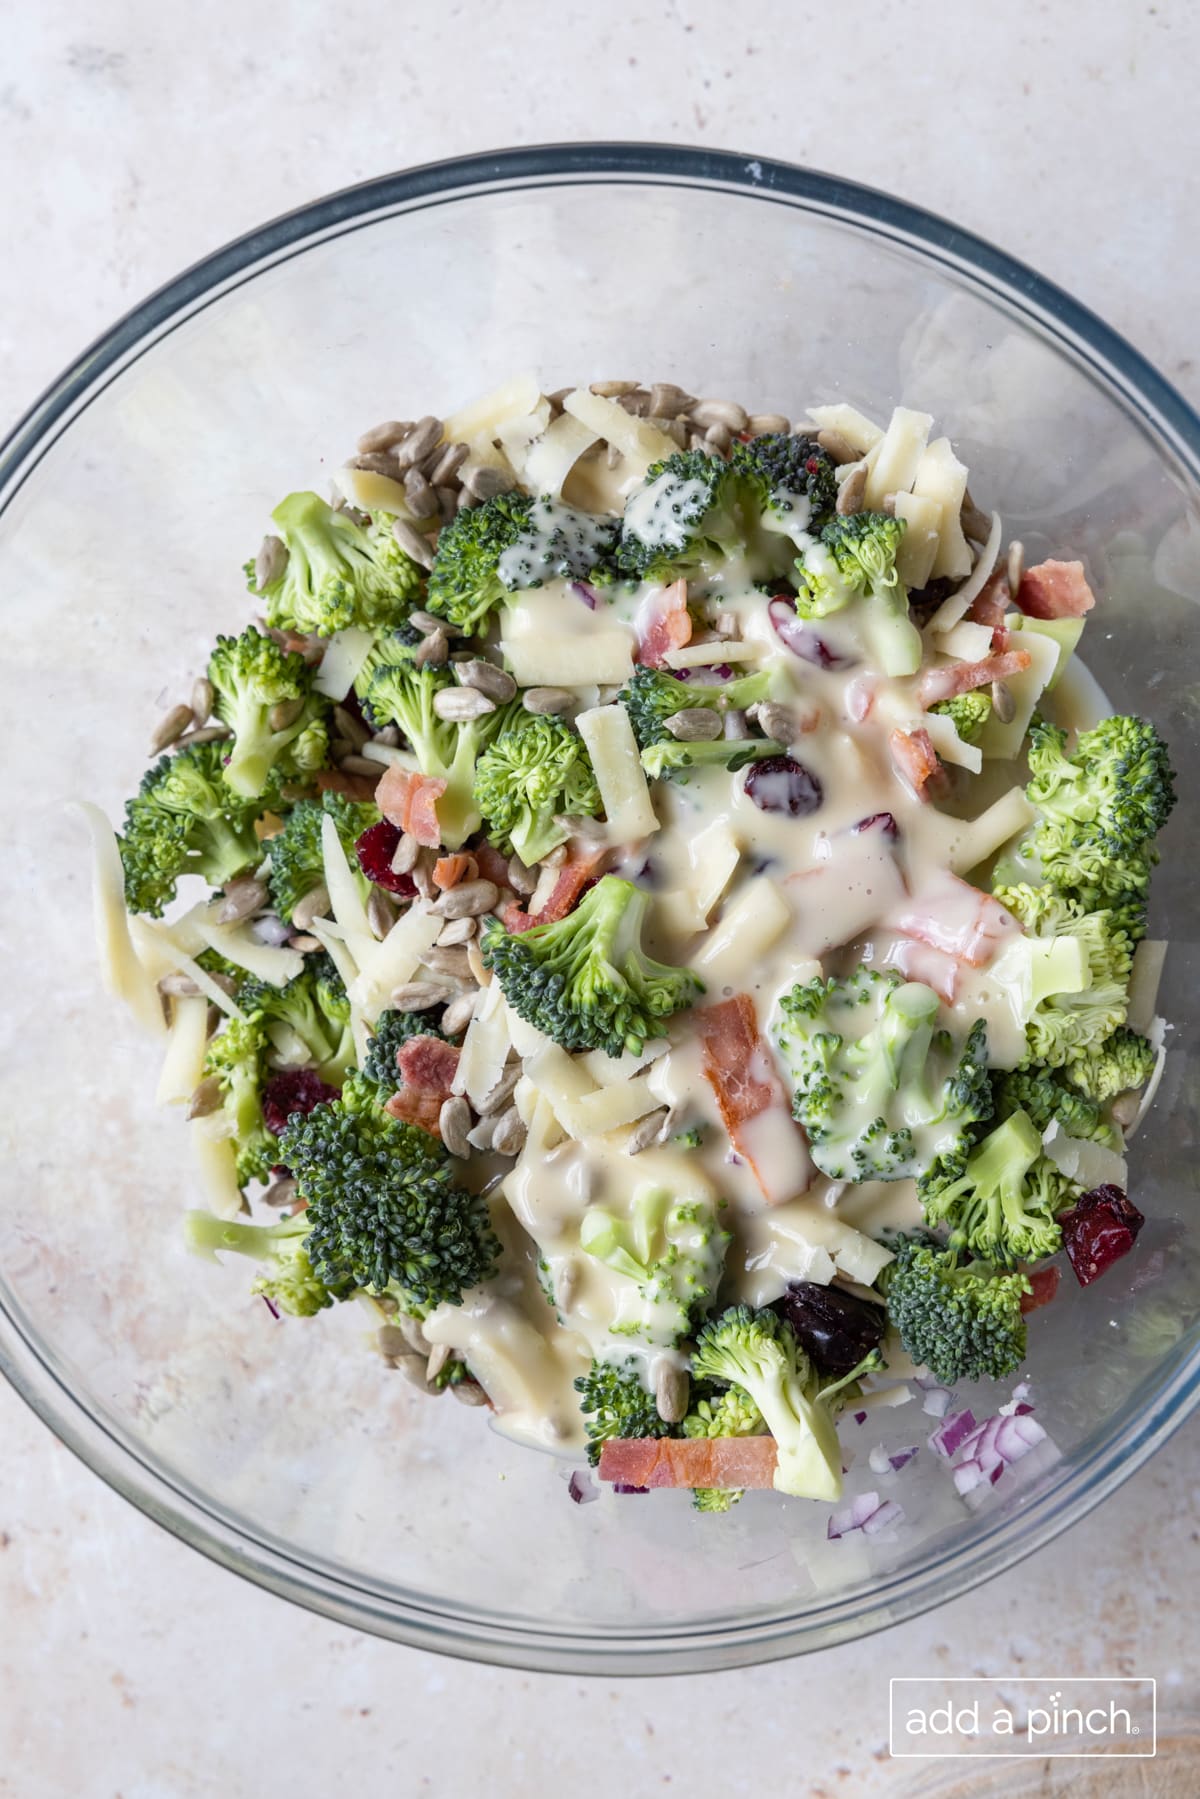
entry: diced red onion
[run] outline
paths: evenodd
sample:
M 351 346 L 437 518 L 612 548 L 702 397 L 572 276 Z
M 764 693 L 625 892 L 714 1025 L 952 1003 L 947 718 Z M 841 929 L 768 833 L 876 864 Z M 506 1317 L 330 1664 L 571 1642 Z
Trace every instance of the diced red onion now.
M 258 943 L 278 947 L 286 943 L 292 932 L 292 927 L 275 915 L 268 913 L 256 919 L 250 924 L 250 936 Z
M 964 1495 L 986 1482 L 993 1485 L 999 1481 L 1006 1469 L 1046 1439 L 1045 1431 L 1030 1414 L 1031 1409 L 1019 1400 L 1016 1405 L 1026 1408 L 1009 1414 L 999 1413 L 985 1421 L 959 1445 L 966 1452 L 953 1471 L 956 1490 Z
M 886 1500 L 872 1516 L 864 1521 L 862 1528 L 864 1535 L 873 1535 L 890 1525 L 900 1523 L 905 1515 L 901 1506 L 895 1500 Z
M 872 1471 L 881 1474 L 897 1472 L 909 1463 L 918 1454 L 918 1447 L 914 1446 L 892 1453 L 883 1444 L 877 1444 L 870 1451 L 868 1461 Z
M 583 581 L 573 581 L 568 583 L 568 592 L 587 606 L 589 610 L 596 610 L 599 604 L 599 596 L 593 587 Z
M 625 1482 L 615 1481 L 612 1484 L 612 1492 L 619 1494 L 644 1494 L 650 1492 L 649 1488 Z
M 878 1493 L 872 1492 L 856 1496 L 847 1506 L 839 1508 L 830 1515 L 827 1524 L 827 1540 L 833 1541 L 859 1529 L 870 1536 L 890 1524 L 899 1522 L 904 1516 L 902 1508 L 893 1500 L 880 1501 Z
M 938 1454 L 950 1460 L 978 1427 L 972 1411 L 966 1408 L 947 1417 L 942 1425 L 928 1437 L 929 1446 Z
M 768 610 L 770 621 L 781 642 L 796 656 L 818 667 L 831 670 L 852 665 L 852 659 L 836 652 L 813 626 L 799 618 L 791 601 L 781 596 L 769 600 Z
M 953 1395 L 950 1390 L 936 1383 L 919 1380 L 918 1383 L 923 1389 L 925 1396 L 922 1408 L 925 1414 L 938 1418 L 944 1418 L 949 1410 L 953 1400 Z
M 261 1295 L 265 1303 L 273 1318 L 278 1321 L 281 1317 L 281 1313 L 276 1305 L 266 1293 Z
M 865 1410 L 858 1410 L 852 1414 L 855 1423 L 860 1425 L 866 1422 L 868 1414 Z
M 577 1504 L 590 1503 L 598 1498 L 598 1491 L 590 1473 L 584 1470 L 574 1470 L 568 1480 L 568 1491 L 572 1500 Z

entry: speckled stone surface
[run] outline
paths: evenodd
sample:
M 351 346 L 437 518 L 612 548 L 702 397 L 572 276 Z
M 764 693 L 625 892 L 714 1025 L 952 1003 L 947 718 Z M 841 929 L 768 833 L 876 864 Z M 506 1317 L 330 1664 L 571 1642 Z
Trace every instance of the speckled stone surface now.
M 1063 283 L 1131 337 L 1193 400 L 1200 397 L 1194 333 L 1200 133 L 1193 100 L 1200 20 L 1175 0 L 1105 9 L 1081 2 L 915 9 L 868 0 L 806 24 L 803 9 L 684 0 L 620 7 L 509 0 L 500 33 L 467 4 L 238 7 L 216 0 L 186 29 L 177 9 L 124 0 L 99 8 L 48 0 L 7 20 L 0 83 L 0 242 L 0 417 L 6 424 L 111 317 L 220 241 L 316 194 L 407 163 L 510 143 L 607 136 L 696 142 L 809 162 L 901 193 L 988 235 Z M 906 1794 L 922 1781 L 887 1757 L 888 1677 L 898 1673 L 1133 1673 L 1158 1676 L 1161 1716 L 1185 1725 L 1197 1716 L 1197 1435 L 1194 1423 L 1101 1510 L 1023 1566 L 932 1616 L 814 1659 L 697 1680 L 554 1680 L 439 1661 L 326 1624 L 240 1582 L 176 1543 L 100 1485 L 0 1386 L 0 1793 L 18 1799 L 241 1799 L 373 1788 L 404 1795 L 630 1794 Z

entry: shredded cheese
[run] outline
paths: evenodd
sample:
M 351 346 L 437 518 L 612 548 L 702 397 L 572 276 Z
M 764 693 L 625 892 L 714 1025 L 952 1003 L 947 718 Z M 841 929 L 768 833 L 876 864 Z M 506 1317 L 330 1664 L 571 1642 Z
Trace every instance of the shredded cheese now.
M 521 687 L 543 685 L 576 688 L 597 683 L 619 685 L 628 680 L 633 669 L 633 639 L 628 631 L 616 628 L 574 636 L 507 635 L 500 646 L 510 673 Z
M 597 441 L 597 433 L 571 414 L 564 413 L 547 427 L 538 441 L 531 446 L 525 462 L 526 479 L 532 491 L 558 497 L 580 456 Z
M 208 1000 L 202 995 L 177 997 L 173 1003 L 173 1015 L 156 1092 L 156 1105 L 167 1106 L 189 1102 L 203 1075 L 207 1036 Z
M 131 933 L 131 920 L 125 904 L 123 870 L 115 834 L 103 812 L 90 802 L 73 802 L 90 830 L 93 853 L 93 906 L 95 933 L 103 983 L 107 991 L 127 1005 L 143 1028 L 153 1035 L 162 1035 L 167 1027 L 156 985 L 139 960 Z
M 792 912 L 780 888 L 767 876 L 760 876 L 729 905 L 692 959 L 692 965 L 712 990 L 719 990 L 724 984 L 735 982 L 769 950 L 791 923 Z
M 494 438 L 503 424 L 532 412 L 542 397 L 538 377 L 531 371 L 507 380 L 498 388 L 465 406 L 444 420 L 443 441 L 447 443 L 472 442 L 479 438 Z
M 548 1044 L 525 1062 L 525 1075 L 538 1094 L 548 1102 L 560 1124 L 568 1134 L 572 1134 L 572 1114 L 577 1104 L 597 1090 L 584 1066 L 555 1044 Z
M 894 498 L 894 516 L 905 520 L 906 528 L 897 552 L 896 565 L 900 578 L 910 590 L 923 588 L 930 578 L 938 546 L 941 511 L 936 502 L 899 491 Z
M 991 626 L 968 622 L 960 622 L 938 634 L 934 647 L 937 653 L 953 659 L 969 662 L 981 661 L 990 654 L 992 641 Z
M 1126 1022 L 1130 1028 L 1143 1035 L 1147 1033 L 1152 1023 L 1168 945 L 1165 940 L 1144 939 L 1137 945 L 1132 958 L 1127 1016 Z
M 1036 810 L 1020 788 L 1012 788 L 974 821 L 956 820 L 944 814 L 937 814 L 938 823 L 945 831 L 946 840 L 944 854 L 946 865 L 956 874 L 965 875 L 976 868 L 1036 820 Z M 932 815 L 927 822 L 934 823 Z
M 1127 1164 L 1124 1157 L 1103 1145 L 1090 1140 L 1076 1139 L 1064 1132 L 1057 1119 L 1052 1120 L 1043 1135 L 1043 1148 L 1048 1159 L 1071 1180 L 1079 1182 L 1087 1192 L 1103 1184 L 1113 1184 L 1124 1190 L 1127 1186 Z
M 348 990 L 353 1003 L 358 1006 L 367 1022 L 373 1024 L 390 1003 L 390 995 L 394 989 L 413 979 L 425 955 L 436 941 L 444 922 L 431 913 L 413 905 L 399 918 L 381 942 L 372 940 L 359 959 L 359 970 Z
M 993 511 L 988 538 L 972 571 L 961 587 L 944 600 L 929 622 L 928 629 L 935 633 L 946 633 L 963 618 L 992 575 L 997 561 L 1003 530 L 1001 516 Z
M 988 717 L 978 740 L 983 756 L 991 758 L 1014 758 L 1020 753 L 1035 707 L 1058 666 L 1058 646 L 1055 640 L 1035 632 L 1021 632 L 1020 647 L 1030 654 L 1029 668 L 1007 677 L 1005 683 L 1013 699 L 1014 709 L 1012 719 L 1004 724 L 994 712 Z
M 964 578 L 971 573 L 972 556 L 961 526 L 960 516 L 969 472 L 955 455 L 948 438 L 942 437 L 929 444 L 922 454 L 912 490 L 917 497 L 931 499 L 940 506 L 939 544 L 932 571 L 933 577 Z
M 404 488 L 396 479 L 375 472 L 347 466 L 337 471 L 334 477 L 335 483 L 347 500 L 356 507 L 367 512 L 383 511 L 416 524 L 409 509 Z
M 510 464 L 526 486 L 530 485 L 527 469 L 527 459 L 531 448 L 549 424 L 550 408 L 548 400 L 540 398 L 532 410 L 504 421 L 496 428 L 496 436 L 506 455 Z
M 374 634 L 358 627 L 348 627 L 333 634 L 327 642 L 321 664 L 314 679 L 313 685 L 316 691 L 337 702 L 342 702 L 358 675 L 375 641 Z
M 872 449 L 884 436 L 882 428 L 866 417 L 861 411 L 845 402 L 808 407 L 808 417 L 819 430 L 837 430 L 851 446 L 864 454 Z
M 627 713 L 621 705 L 613 704 L 581 712 L 575 720 L 589 752 L 603 804 L 610 842 L 626 845 L 659 830 L 659 821 L 654 811 L 635 736 Z
M 282 987 L 303 971 L 303 958 L 300 952 L 288 948 L 260 943 L 251 934 L 248 925 L 219 925 L 209 915 L 197 919 L 197 929 L 205 944 L 219 953 L 236 966 L 274 986 Z M 213 909 L 220 905 L 218 900 Z
M 208 1120 L 201 1118 L 192 1121 L 189 1127 L 194 1159 L 199 1178 L 210 1207 L 220 1218 L 229 1219 L 237 1217 L 242 1209 L 242 1195 L 237 1182 L 236 1155 L 229 1137 L 214 1134 Z
M 616 401 L 601 397 L 581 389 L 568 394 L 563 401 L 564 410 L 605 441 L 613 445 L 626 459 L 630 476 L 640 481 L 652 463 L 667 458 L 678 450 L 674 440 L 644 420 L 627 413 Z
M 465 1094 L 477 1111 L 503 1075 L 511 1045 L 508 1027 L 508 1013 L 499 984 L 495 982 L 485 990 L 468 1027 L 463 1043 L 453 1085 L 455 1094 Z
M 968 743 L 959 735 L 952 718 L 947 715 L 931 712 L 922 716 L 921 725 L 927 732 L 937 754 L 943 761 L 966 768 L 975 774 L 982 770 L 982 752 L 977 745 Z
M 375 949 L 376 941 L 368 922 L 358 883 L 352 872 L 332 818 L 326 813 L 321 822 L 323 865 L 326 888 L 329 894 L 334 919 L 341 926 L 346 944 L 361 970 L 366 966 Z
M 623 1125 L 633 1123 L 655 1109 L 659 1103 L 648 1083 L 648 1074 L 642 1073 L 622 1083 L 600 1087 L 591 1093 L 566 1102 L 559 1116 L 573 1137 L 580 1139 L 604 1134 Z
M 193 959 L 177 947 L 168 932 L 154 921 L 136 917 L 131 920 L 131 929 L 140 953 L 149 961 L 154 958 L 189 977 L 207 998 L 228 1016 L 242 1019 L 244 1015 L 234 999 Z
M 686 668 L 721 664 L 759 661 L 763 652 L 763 645 L 755 642 L 726 639 L 717 639 L 712 641 L 690 644 L 664 653 L 663 659 L 669 668 Z
M 906 493 L 912 488 L 933 421 L 932 416 L 900 406 L 894 409 L 888 426 L 878 444 L 873 464 L 868 473 L 863 503 L 869 510 L 880 510 L 887 495 Z

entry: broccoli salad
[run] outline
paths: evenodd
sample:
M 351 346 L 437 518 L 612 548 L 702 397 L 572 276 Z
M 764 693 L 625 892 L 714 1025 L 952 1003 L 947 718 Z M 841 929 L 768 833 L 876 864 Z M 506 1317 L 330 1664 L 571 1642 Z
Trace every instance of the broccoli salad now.
M 967 492 L 967 471 L 929 416 L 900 406 L 883 427 L 845 403 L 814 406 L 800 422 L 658 385 L 605 382 L 548 396 L 526 377 L 444 419 L 388 422 L 365 435 L 328 501 L 307 490 L 283 499 L 248 575 L 250 620 L 217 642 L 187 701 L 166 714 L 118 835 L 92 806 L 99 940 L 108 984 L 166 1044 L 157 1099 L 185 1112 L 208 1205 L 187 1215 L 187 1241 L 201 1256 L 248 1258 L 248 1289 L 278 1317 L 307 1318 L 355 1300 L 384 1364 L 483 1409 L 504 1436 L 596 1468 L 619 1491 L 681 1486 L 701 1511 L 727 1511 L 748 1487 L 836 1503 L 843 1493 L 837 1415 L 891 1402 L 910 1380 L 936 1391 L 1014 1376 L 1067 1264 L 1084 1287 L 1133 1247 L 1143 1216 L 1128 1195 L 1126 1143 L 1154 1095 L 1166 1027 L 1154 1008 L 1165 946 L 1146 936 L 1147 885 L 1174 796 L 1166 751 L 1150 722 L 1111 714 L 1075 652 L 1095 600 L 1079 560 L 1026 560 Z M 1017 1396 L 981 1429 L 962 1411 L 939 1434 L 988 1479 L 1037 1429 Z M 856 1504 L 846 1528 L 889 1516 Z

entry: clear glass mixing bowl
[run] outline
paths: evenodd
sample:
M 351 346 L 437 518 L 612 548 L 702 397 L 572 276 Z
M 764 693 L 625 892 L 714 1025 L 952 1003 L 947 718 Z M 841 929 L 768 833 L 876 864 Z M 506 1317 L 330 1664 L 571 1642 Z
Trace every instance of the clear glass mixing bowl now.
M 656 378 L 796 416 L 810 399 L 841 396 L 880 416 L 901 400 L 932 410 L 1028 552 L 1085 556 L 1105 601 L 1086 641 L 1093 670 L 1119 705 L 1153 715 L 1188 772 L 1200 742 L 1194 599 L 1200 591 L 1200 420 L 1126 344 L 1066 296 L 979 240 L 885 196 L 797 168 L 683 149 L 619 145 L 523 150 L 414 170 L 321 201 L 225 248 L 146 302 L 79 359 L 18 427 L 0 460 L 0 587 L 4 608 L 3 956 L 0 1366 L 61 1439 L 144 1511 L 229 1568 L 327 1615 L 423 1647 L 533 1668 L 621 1673 L 713 1669 L 827 1645 L 902 1619 L 1000 1571 L 1066 1527 L 1139 1465 L 1195 1405 L 1200 1388 L 1195 1150 L 1198 1088 L 1195 875 L 1200 806 L 1186 777 L 1155 889 L 1155 930 L 1172 938 L 1163 991 L 1174 1047 L 1153 1112 L 1136 1145 L 1137 1197 L 1149 1219 L 1135 1255 L 1083 1295 L 1069 1278 L 1035 1332 L 1031 1369 L 1039 1415 L 1056 1447 L 1028 1458 L 972 1512 L 927 1452 L 894 1484 L 908 1521 L 889 1536 L 825 1543 L 825 1509 L 754 1494 L 725 1519 L 696 1516 L 680 1494 L 572 1505 L 560 1468 L 489 1433 L 477 1412 L 423 1398 L 361 1351 L 359 1308 L 279 1325 L 247 1293 L 245 1266 L 211 1269 L 185 1257 L 178 1215 L 194 1193 L 180 1117 L 154 1108 L 155 1052 L 101 994 L 93 965 L 86 851 L 65 799 L 90 794 L 115 818 L 142 768 L 149 722 L 200 666 L 212 635 L 248 613 L 239 572 L 279 494 L 322 478 L 375 417 L 441 410 L 531 366 L 549 389 L 590 376 Z M 850 1482 L 868 1485 L 867 1437 L 918 1443 L 931 1425 L 915 1403 L 863 1429 Z

